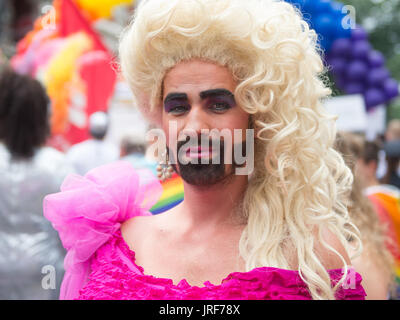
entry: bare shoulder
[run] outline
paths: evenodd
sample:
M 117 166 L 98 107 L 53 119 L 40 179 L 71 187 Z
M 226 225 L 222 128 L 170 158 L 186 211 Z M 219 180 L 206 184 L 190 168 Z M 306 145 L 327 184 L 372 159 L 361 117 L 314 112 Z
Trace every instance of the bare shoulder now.
M 338 255 L 327 248 L 321 243 L 317 241 L 315 248 L 316 253 L 322 263 L 326 269 L 339 269 L 343 268 L 343 261 Z M 351 266 L 351 261 L 349 256 L 344 246 L 336 235 L 332 232 L 326 228 L 322 228 L 322 237 L 325 242 L 342 256 L 345 261 L 347 265 Z
M 133 249 L 133 244 L 135 244 L 135 248 L 140 247 L 142 242 L 146 242 L 151 232 L 152 228 L 155 223 L 155 220 L 157 220 L 157 216 L 136 216 L 122 223 L 121 228 L 121 233 L 126 243 Z
M 132 249 L 133 243 L 136 248 L 141 246 L 142 243 L 146 243 L 147 241 L 151 241 L 155 239 L 153 239 L 160 229 L 162 229 L 166 219 L 164 213 L 161 214 L 148 216 L 137 216 L 130 219 L 121 224 L 121 233 L 124 239 Z
M 126 231 L 126 232 L 136 228 L 139 230 L 141 229 L 140 227 L 148 223 L 149 223 L 150 220 L 154 220 L 153 218 L 156 216 L 135 216 L 126 221 L 122 223 L 121 227 L 121 231 Z
M 367 250 L 363 250 L 362 255 L 352 260 L 354 268 L 362 277 L 362 284 L 367 294 L 366 300 L 385 300 L 388 298 L 388 294 L 390 290 L 391 275 L 385 272 L 385 268 L 381 268 L 379 262 L 379 258 Z

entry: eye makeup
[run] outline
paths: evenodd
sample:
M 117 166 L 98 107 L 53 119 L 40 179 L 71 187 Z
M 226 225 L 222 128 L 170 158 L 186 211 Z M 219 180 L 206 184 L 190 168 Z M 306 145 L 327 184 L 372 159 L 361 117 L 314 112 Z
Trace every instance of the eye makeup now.
M 199 97 L 204 101 L 204 105 L 210 110 L 217 113 L 222 113 L 236 106 L 236 102 L 233 94 L 229 90 L 223 89 L 211 89 L 204 91 L 200 92 Z M 167 95 L 164 101 L 164 108 L 165 112 L 175 115 L 180 115 L 190 110 L 191 107 L 189 103 L 187 93 L 171 93 Z
M 225 96 L 233 98 L 234 101 L 234 97 L 233 93 L 226 89 L 222 89 L 218 88 L 216 89 L 212 89 L 200 92 L 200 98 L 203 99 L 214 96 Z
M 200 93 L 200 98 L 206 100 L 206 104 L 208 108 L 215 112 L 221 112 L 221 113 L 235 106 L 236 106 L 236 101 L 235 101 L 233 93 L 232 94 L 229 90 L 223 89 L 213 89 L 205 91 L 204 91 Z
M 166 97 L 164 101 L 164 104 L 172 100 L 188 100 L 188 97 L 186 93 L 178 93 L 172 92 L 174 93 L 169 93 Z
M 166 103 L 164 107 L 166 113 L 175 114 L 175 115 L 182 114 L 189 110 L 190 110 L 190 108 L 189 104 L 186 103 L 188 102 L 171 101 L 167 103 Z
M 179 114 L 181 114 L 190 109 L 190 104 L 189 106 L 187 94 L 183 93 L 171 93 L 169 94 L 168 94 L 164 101 L 164 109 L 166 113 Z
M 236 104 L 233 98 L 234 97 L 222 96 L 213 96 L 215 97 L 211 97 L 207 98 L 206 102 L 207 108 L 215 112 L 223 112 L 235 106 Z

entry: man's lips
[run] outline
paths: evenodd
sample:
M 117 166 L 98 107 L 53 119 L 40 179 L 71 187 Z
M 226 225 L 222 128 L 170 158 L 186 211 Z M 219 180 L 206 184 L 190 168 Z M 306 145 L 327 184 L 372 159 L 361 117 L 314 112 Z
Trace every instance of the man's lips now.
M 194 158 L 207 157 L 211 155 L 213 150 L 213 148 L 203 148 L 200 146 L 198 147 L 190 147 L 187 149 L 186 156 L 191 157 L 189 158 Z

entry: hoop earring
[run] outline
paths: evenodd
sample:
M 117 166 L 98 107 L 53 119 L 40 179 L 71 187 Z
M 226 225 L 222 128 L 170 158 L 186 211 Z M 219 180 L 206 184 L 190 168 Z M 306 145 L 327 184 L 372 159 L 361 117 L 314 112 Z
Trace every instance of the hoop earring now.
M 163 155 L 164 160 L 165 158 L 165 162 L 162 161 L 158 163 L 157 168 L 157 177 L 162 181 L 164 181 L 172 177 L 172 172 L 174 171 L 173 167 L 169 164 L 169 156 L 167 151 L 166 150 L 164 154 Z

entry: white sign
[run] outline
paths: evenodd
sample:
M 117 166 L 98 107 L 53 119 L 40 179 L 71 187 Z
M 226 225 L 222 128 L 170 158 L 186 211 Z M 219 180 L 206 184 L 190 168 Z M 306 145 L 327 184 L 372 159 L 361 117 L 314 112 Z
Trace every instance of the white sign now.
M 377 136 L 379 134 L 384 134 L 384 133 L 386 129 L 386 106 L 384 105 L 378 105 L 368 112 L 367 115 L 368 126 L 366 132 L 366 139 L 370 141 L 374 140 Z
M 324 101 L 324 105 L 329 113 L 337 115 L 338 117 L 336 124 L 338 131 L 363 132 L 367 131 L 368 125 L 368 119 L 364 99 L 362 95 L 348 95 L 344 96 L 341 96 L 329 98 Z

